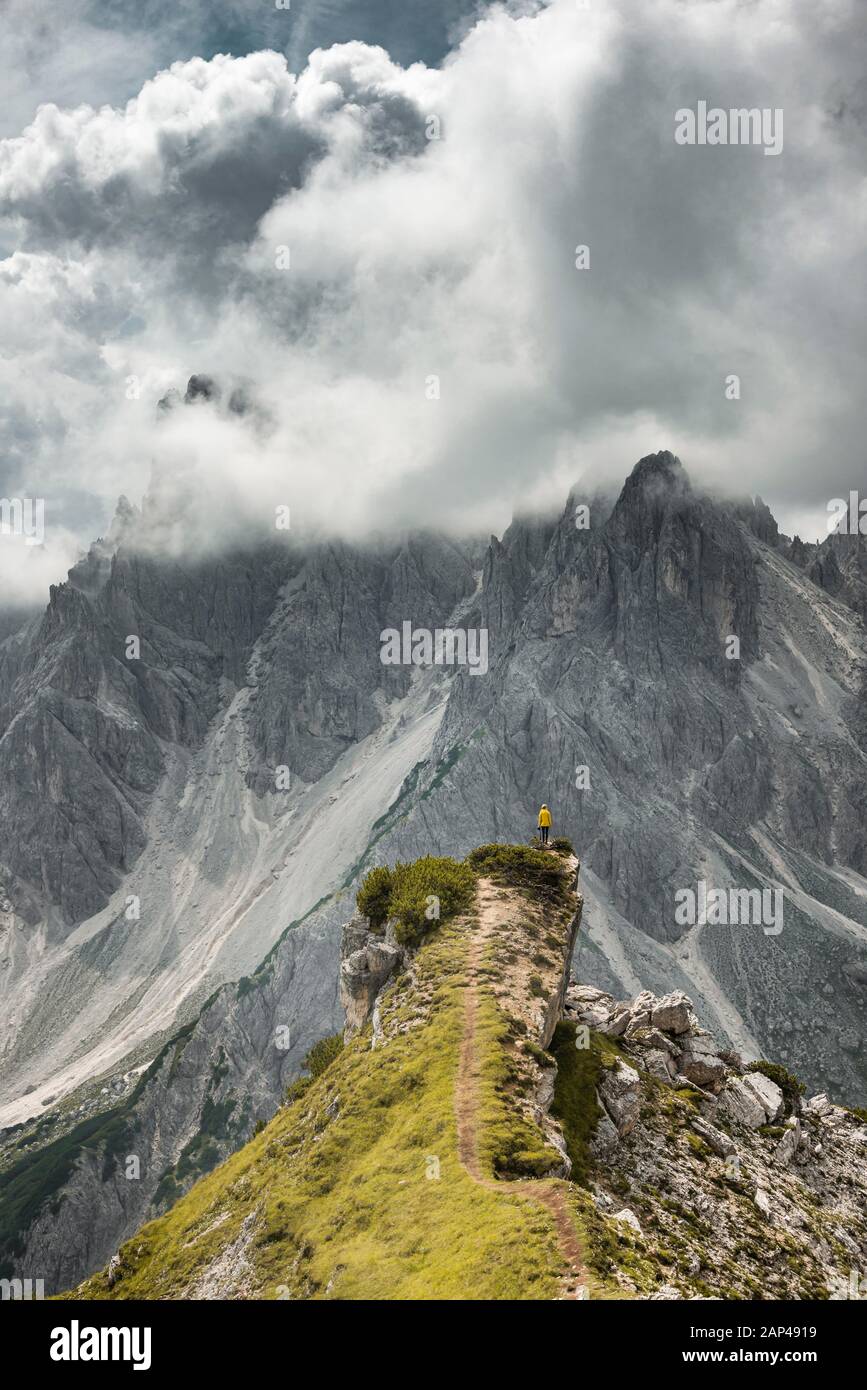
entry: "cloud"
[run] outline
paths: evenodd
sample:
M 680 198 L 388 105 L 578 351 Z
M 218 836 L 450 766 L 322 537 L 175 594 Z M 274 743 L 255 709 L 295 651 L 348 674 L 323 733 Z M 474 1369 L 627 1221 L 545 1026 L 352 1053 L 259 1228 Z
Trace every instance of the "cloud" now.
M 144 81 L 173 62 L 225 53 L 240 57 L 267 48 L 287 55 L 293 72 L 303 68 L 311 50 L 354 39 L 385 46 L 397 61 L 439 63 L 482 4 L 482 0 L 440 0 L 436 5 L 410 6 L 403 0 L 317 0 L 316 4 L 296 2 L 283 9 L 275 0 L 185 0 L 181 6 L 173 0 L 65 0 L 61 11 L 33 4 L 31 0 L 3 0 L 4 99 L 0 112 L 0 136 L 15 135 L 32 120 L 39 104 L 50 103 L 71 108 L 80 104 L 120 106 L 140 89 Z M 513 0 L 514 8 L 535 8 L 536 0 Z
M 536 15 L 489 9 L 440 68 L 398 63 L 383 49 L 358 41 L 315 52 L 296 78 L 279 52 L 175 62 L 121 107 L 43 108 L 21 136 L 0 143 L 0 208 L 21 251 L 0 264 L 0 312 L 17 320 L 18 366 L 0 366 L 9 409 L 6 486 L 56 498 L 57 525 L 82 535 L 122 491 L 141 496 L 154 463 L 166 508 L 199 491 L 199 506 L 171 531 L 178 546 L 226 543 L 289 504 L 298 534 L 328 527 L 351 535 L 422 522 L 470 530 L 502 527 L 516 502 L 558 503 L 579 473 L 590 490 L 656 448 L 671 447 L 709 484 L 761 492 L 783 515 L 823 525 L 825 501 L 863 480 L 861 374 L 864 339 L 860 212 L 864 196 L 863 46 L 853 4 L 657 0 L 653 6 L 620 0 L 590 10 L 556 0 Z M 675 110 L 697 103 L 784 109 L 785 150 L 772 160 L 755 147 L 682 147 L 674 142 Z M 224 400 L 157 413 L 154 402 L 198 371 L 224 382 Z M 239 382 L 256 408 L 240 416 L 225 404 Z M 589 269 L 575 268 L 577 246 L 589 245 Z M 726 398 L 730 374 L 740 377 L 740 399 Z

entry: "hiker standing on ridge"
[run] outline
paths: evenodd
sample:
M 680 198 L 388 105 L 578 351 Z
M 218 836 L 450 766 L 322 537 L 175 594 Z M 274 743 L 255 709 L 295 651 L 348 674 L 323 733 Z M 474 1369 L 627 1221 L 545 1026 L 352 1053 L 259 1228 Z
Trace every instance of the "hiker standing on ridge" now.
M 546 804 L 543 804 L 539 812 L 538 821 L 538 826 L 540 833 L 541 842 L 544 846 L 548 844 L 549 832 L 552 822 L 551 814 Z

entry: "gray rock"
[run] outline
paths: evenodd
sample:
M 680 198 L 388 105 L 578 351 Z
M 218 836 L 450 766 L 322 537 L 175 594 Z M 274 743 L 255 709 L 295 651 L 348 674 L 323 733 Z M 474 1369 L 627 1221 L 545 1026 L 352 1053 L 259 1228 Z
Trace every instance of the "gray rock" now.
M 645 1068 L 649 1073 L 669 1085 L 676 1073 L 676 1067 L 670 1055 L 666 1050 L 651 1048 L 642 1051 L 642 1062 Z
M 642 1234 L 641 1227 L 638 1218 L 631 1209 L 625 1208 L 620 1211 L 612 1215 L 610 1219 L 621 1224 L 627 1225 L 639 1235 Z
M 787 1167 L 795 1156 L 801 1143 L 801 1128 L 800 1121 L 794 1117 L 787 1122 L 786 1132 L 774 1149 L 774 1160 L 780 1167 Z
M 726 1078 L 728 1068 L 718 1054 L 717 1045 L 708 1034 L 691 1034 L 682 1037 L 683 1049 L 679 1062 L 680 1071 L 693 1083 L 702 1087 L 718 1088 Z
M 675 991 L 663 997 L 650 1013 L 653 1026 L 664 1032 L 682 1034 L 689 1031 L 694 1022 L 693 1008 L 691 999 L 681 991 Z
M 745 1086 L 752 1091 L 763 1108 L 766 1122 L 771 1123 L 778 1119 L 784 1109 L 784 1097 L 781 1088 L 769 1078 L 758 1072 L 746 1072 L 742 1079 Z
M 756 1188 L 753 1199 L 756 1206 L 763 1216 L 769 1219 L 773 1216 L 773 1208 L 771 1200 L 767 1192 L 760 1188 Z
M 604 1109 L 598 1120 L 596 1127 L 590 1140 L 590 1150 L 596 1157 L 605 1159 L 616 1149 L 620 1137 L 617 1128 Z
M 348 952 L 340 962 L 340 999 L 345 1015 L 344 1039 L 347 1043 L 362 1029 L 372 1016 L 377 997 L 387 980 L 398 971 L 403 959 L 403 952 L 399 946 L 390 944 L 380 936 L 367 930 L 360 938 L 358 918 L 344 930 L 343 949 Z M 360 940 L 364 941 L 359 947 L 355 944 Z
M 690 1122 L 691 1127 L 694 1131 L 718 1157 L 726 1158 L 736 1151 L 736 1145 L 729 1135 L 699 1117 L 693 1117 Z
M 599 1099 L 606 1113 L 615 1126 L 618 1136 L 622 1138 L 631 1132 L 638 1118 L 641 1100 L 641 1085 L 639 1072 L 618 1057 L 614 1066 L 604 1069 L 599 1079 L 598 1090 Z
M 751 1129 L 757 1129 L 768 1121 L 764 1104 L 759 1098 L 754 1088 L 747 1086 L 743 1078 L 731 1077 L 726 1082 L 719 1096 L 719 1109 L 735 1121 Z

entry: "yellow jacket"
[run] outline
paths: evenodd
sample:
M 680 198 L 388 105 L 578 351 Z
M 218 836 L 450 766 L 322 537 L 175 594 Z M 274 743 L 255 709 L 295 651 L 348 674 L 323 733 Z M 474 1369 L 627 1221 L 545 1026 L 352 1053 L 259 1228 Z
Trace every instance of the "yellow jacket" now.
M 538 820 L 538 828 L 550 827 L 552 823 L 551 813 L 545 805 L 540 810 Z

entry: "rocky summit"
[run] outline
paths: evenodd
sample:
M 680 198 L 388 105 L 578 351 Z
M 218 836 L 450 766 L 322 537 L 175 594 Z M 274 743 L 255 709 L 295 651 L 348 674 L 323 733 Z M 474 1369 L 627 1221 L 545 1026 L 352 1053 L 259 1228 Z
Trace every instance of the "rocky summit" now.
M 685 997 L 708 1034 L 648 1024 L 659 1033 L 645 1069 L 682 1117 L 715 1126 L 757 1113 L 751 1063 L 770 1059 L 837 1110 L 867 1104 L 867 840 L 863 537 L 834 535 L 816 547 L 782 535 L 761 498 L 725 500 L 695 488 L 680 461 L 666 451 L 640 459 L 617 494 L 574 489 L 555 514 L 522 516 L 488 542 L 421 531 L 360 542 L 271 532 L 254 544 L 180 555 L 167 541 L 180 503 L 160 479 L 141 510 L 122 500 L 113 526 L 25 624 L 0 629 L 0 807 L 0 1275 L 40 1276 L 53 1291 L 77 1285 L 274 1120 L 317 1042 L 387 1026 L 368 1011 L 412 947 L 354 921 L 354 897 L 369 871 L 446 855 L 462 861 L 481 843 L 527 844 L 543 799 L 582 858 L 583 922 L 571 963 L 574 980 L 612 1000 L 663 999 L 680 1020 Z M 406 626 L 448 644 L 448 661 L 382 661 L 384 635 Z M 771 1143 L 763 1132 L 797 1118 L 808 1141 L 811 1121 L 790 1112 L 746 1129 L 758 1160 Z M 201 383 L 171 410 L 211 410 Z M 483 648 L 486 670 L 455 658 Z M 610 1044 L 627 1053 L 633 1040 L 611 1033 Z

